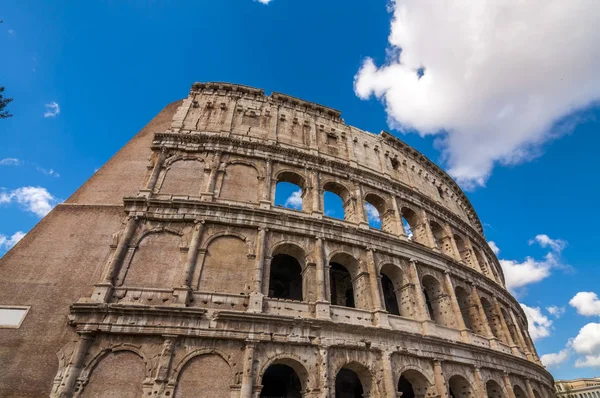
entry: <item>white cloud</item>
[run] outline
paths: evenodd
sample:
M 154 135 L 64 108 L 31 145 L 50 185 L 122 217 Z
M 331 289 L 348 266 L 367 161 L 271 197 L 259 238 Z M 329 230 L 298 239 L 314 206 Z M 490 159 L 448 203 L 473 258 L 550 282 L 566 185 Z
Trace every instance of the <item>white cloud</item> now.
M 524 311 L 528 321 L 528 327 L 529 333 L 531 337 L 534 341 L 541 338 L 549 336 L 553 322 L 544 315 L 539 307 L 530 307 L 524 304 L 520 303 L 520 304 Z
M 600 316 L 600 300 L 595 292 L 578 292 L 569 302 L 570 305 L 577 309 L 578 314 L 586 316 Z
M 541 359 L 542 363 L 547 367 L 553 367 L 558 365 L 564 362 L 569 357 L 570 351 L 567 347 L 557 353 L 553 353 L 542 355 L 540 359 Z
M 355 77 L 355 93 L 364 100 L 374 95 L 385 104 L 389 125 L 404 132 L 418 132 L 421 136 L 439 135 L 438 144 L 443 152 L 443 160 L 451 175 L 466 187 L 484 184 L 496 164 L 516 164 L 527 161 L 540 154 L 542 144 L 570 131 L 574 127 L 573 119 L 560 128 L 553 128 L 561 119 L 592 104 L 600 98 L 600 77 L 597 66 L 600 62 L 600 30 L 596 28 L 600 15 L 600 3 L 595 0 L 540 0 L 520 1 L 494 0 L 479 2 L 456 0 L 450 5 L 433 0 L 391 0 L 390 9 L 393 13 L 387 63 L 379 68 L 370 57 L 366 59 Z
M 13 235 L 9 237 L 2 234 L 0 234 L 0 250 L 8 250 L 11 248 L 19 241 L 25 236 L 25 233 L 21 231 L 16 231 Z
M 582 327 L 578 334 L 572 342 L 573 349 L 578 353 L 583 355 L 583 358 L 579 358 L 575 363 L 575 367 L 600 367 L 600 323 L 589 323 Z
M 541 247 L 545 248 L 549 247 L 556 252 L 560 252 L 567 246 L 567 242 L 563 240 L 559 239 L 551 239 L 548 235 L 544 234 L 539 234 L 534 238 L 529 241 L 530 246 L 531 245 L 537 242 Z
M 299 210 L 302 209 L 302 192 L 303 191 L 299 190 L 298 191 L 294 191 L 286 200 L 284 206 Z
M 0 159 L 0 166 L 16 166 L 20 164 L 20 160 L 16 158 L 3 158 L 5 159 Z
M 54 170 L 52 169 L 45 169 L 39 166 L 36 166 L 36 170 L 44 174 L 45 175 L 55 177 L 60 177 L 60 174 Z
M 546 307 L 547 312 L 552 315 L 556 318 L 558 319 L 559 318 L 563 315 L 565 311 L 565 307 L 559 307 L 554 305 L 552 306 Z
M 16 202 L 24 208 L 40 217 L 42 217 L 49 213 L 58 202 L 58 200 L 43 187 L 30 187 L 23 187 L 10 191 L 0 192 L 0 203 L 9 203 Z
M 413 232 L 408 222 L 403 218 L 403 226 L 408 239 L 411 240 L 412 240 L 413 236 Z
M 366 211 L 368 220 L 370 222 L 379 223 L 381 222 L 379 213 L 377 209 L 371 204 L 366 202 L 365 207 Z
M 494 254 L 498 255 L 500 251 L 499 247 L 497 246 L 495 242 L 491 241 L 489 241 L 488 244 L 490 248 Z
M 50 103 L 45 105 L 46 109 L 45 114 L 44 112 L 44 117 L 54 117 L 60 114 L 60 108 L 59 104 L 54 101 Z
M 266 4 L 265 5 L 269 4 L 272 0 L 254 0 L 262 4 Z
M 541 234 L 529 241 L 529 245 L 537 243 L 544 248 L 550 248 L 551 252 L 547 253 L 541 261 L 528 256 L 522 263 L 514 260 L 499 259 L 500 265 L 502 266 L 505 276 L 507 288 L 516 295 L 519 289 L 530 284 L 539 282 L 551 275 L 552 269 L 557 268 L 569 269 L 569 267 L 561 263 L 560 258 L 561 252 L 566 246 L 568 242 L 558 239 L 550 239 L 547 235 Z

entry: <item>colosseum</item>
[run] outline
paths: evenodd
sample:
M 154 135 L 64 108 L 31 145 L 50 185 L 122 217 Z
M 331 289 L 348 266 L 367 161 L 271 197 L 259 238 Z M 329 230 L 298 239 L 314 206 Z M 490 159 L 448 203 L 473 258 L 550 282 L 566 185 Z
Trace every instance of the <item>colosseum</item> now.
M 261 397 L 546 398 L 555 397 L 552 377 L 541 364 L 530 337 L 524 312 L 506 289 L 502 269 L 484 237 L 481 222 L 464 193 L 448 175 L 428 159 L 386 131 L 374 135 L 345 124 L 339 111 L 282 94 L 228 83 L 194 83 L 187 98 L 169 105 L 66 201 L 57 207 L 0 261 L 0 309 L 20 315 L 17 324 L 0 327 L 0 397 L 161 397 L 256 398 Z M 297 209 L 276 205 L 274 199 L 281 183 L 295 184 L 301 193 Z M 344 217 L 333 218 L 325 211 L 324 196 L 339 197 Z M 375 209 L 379 222 L 370 223 L 367 208 Z

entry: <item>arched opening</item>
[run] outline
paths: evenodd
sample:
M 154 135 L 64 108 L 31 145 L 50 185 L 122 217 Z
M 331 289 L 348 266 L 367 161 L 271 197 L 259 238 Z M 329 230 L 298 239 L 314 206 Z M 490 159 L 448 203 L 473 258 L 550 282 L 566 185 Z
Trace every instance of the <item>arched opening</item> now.
M 283 207 L 296 210 L 303 210 L 305 206 L 304 205 L 305 189 L 304 191 L 305 183 L 304 178 L 297 174 L 292 172 L 283 172 L 277 175 L 275 188 L 274 203 L 275 206 Z
M 335 398 L 363 398 L 364 389 L 360 379 L 356 372 L 350 369 L 344 367 L 337 373 L 335 383 Z
M 275 364 L 270 366 L 265 372 L 262 378 L 262 389 L 260 395 L 261 398 L 279 398 L 283 397 L 288 398 L 302 398 L 302 389 L 300 379 L 295 371 L 289 366 L 282 364 Z
M 502 388 L 497 382 L 493 380 L 489 380 L 486 384 L 486 388 L 487 398 L 505 398 L 505 394 L 503 392 Z
M 513 390 L 515 397 L 516 398 L 527 398 L 527 395 L 521 387 L 517 385 L 514 385 Z
M 409 286 L 405 280 L 402 270 L 398 266 L 390 264 L 385 264 L 381 269 L 381 280 L 385 306 L 386 309 L 390 314 L 410 317 L 410 295 Z
M 393 211 L 390 210 L 385 200 L 377 195 L 373 194 L 367 194 L 365 197 L 365 205 L 369 226 L 387 232 L 394 233 L 394 216 Z
M 486 320 L 495 338 L 502 339 L 502 333 L 501 326 L 497 317 L 494 309 L 492 305 L 485 297 L 481 297 L 481 304 L 483 308 L 486 317 L 485 322 Z
M 423 291 L 427 307 L 431 320 L 444 326 L 448 326 L 444 315 L 446 303 L 446 296 L 440 283 L 434 277 L 427 275 L 423 278 L 422 283 Z
M 493 274 L 490 274 L 490 270 L 487 263 L 487 259 L 483 256 L 479 250 L 475 249 L 474 248 L 475 256 L 483 274 L 487 276 L 489 278 L 495 280 Z
M 455 293 L 457 300 L 464 322 L 466 328 L 473 331 L 473 325 L 476 321 L 471 318 L 472 314 L 471 315 L 470 308 L 472 307 L 470 299 L 468 294 L 466 290 L 460 286 L 455 287 Z
M 451 377 L 448 383 L 449 395 L 450 398 L 475 398 L 473 390 L 469 382 L 463 377 L 459 375 L 456 375 Z
M 351 274 L 348 271 L 343 265 L 334 262 L 330 264 L 330 289 L 331 295 L 330 300 L 332 305 L 346 306 L 347 307 L 355 308 L 355 302 L 354 291 Z
M 454 235 L 454 239 L 459 253 L 460 259 L 466 264 L 470 265 L 469 262 L 468 249 L 465 242 L 462 237 L 458 235 Z
M 542 397 L 539 391 L 535 389 L 533 389 L 534 394 L 534 398 L 542 398 Z M 594 392 L 594 397 L 597 398 L 598 398 L 598 392 Z
M 402 398 L 425 398 L 431 385 L 427 379 L 419 372 L 411 369 L 411 370 L 404 371 L 399 379 L 397 388 L 399 393 L 401 393 Z
M 520 347 L 520 341 L 518 337 L 516 328 L 512 318 L 504 308 L 501 308 L 501 312 L 504 319 L 507 325 L 508 330 L 512 340 L 515 345 L 525 351 L 525 347 Z
M 334 182 L 328 182 L 323 187 L 324 194 L 323 195 L 323 211 L 325 216 L 341 219 L 348 221 L 354 221 L 354 212 L 350 192 L 341 184 Z
M 420 223 L 418 215 L 411 209 L 407 207 L 403 207 L 401 210 L 402 218 L 402 223 L 404 227 L 406 236 L 410 240 L 421 243 L 420 238 L 417 234 L 417 229 Z
M 290 255 L 286 254 L 277 254 L 271 259 L 269 286 L 269 297 L 276 298 L 302 301 L 303 297 L 302 280 L 302 268 L 297 259 Z
M 445 253 L 444 243 L 445 233 L 443 229 L 437 222 L 433 221 L 430 222 L 430 226 L 434 239 L 434 246 L 439 250 Z

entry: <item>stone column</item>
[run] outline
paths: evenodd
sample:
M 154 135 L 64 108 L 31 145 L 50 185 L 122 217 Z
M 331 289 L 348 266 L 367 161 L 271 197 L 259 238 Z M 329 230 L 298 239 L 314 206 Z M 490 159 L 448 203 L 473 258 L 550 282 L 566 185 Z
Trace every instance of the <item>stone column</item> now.
M 321 204 L 321 190 L 319 178 L 319 170 L 313 170 L 311 174 L 312 182 L 312 213 L 321 216 L 323 212 Z
M 197 220 L 194 225 L 190 241 L 183 275 L 182 276 L 179 287 L 174 289 L 174 295 L 175 297 L 174 302 L 184 306 L 187 304 L 189 295 L 191 288 L 193 276 L 198 257 L 198 251 L 202 235 L 205 222 L 204 220 L 200 221 Z
M 262 312 L 263 302 L 263 274 L 265 254 L 266 234 L 268 229 L 264 227 L 259 227 L 258 230 L 256 245 L 256 255 L 253 280 L 253 287 L 250 296 L 249 306 L 247 311 L 250 312 L 257 313 Z
M 461 332 L 462 341 L 466 342 L 470 342 L 470 337 L 466 326 L 464 320 L 462 312 L 459 305 L 449 272 L 445 270 L 445 281 L 446 289 L 450 297 L 452 309 L 454 313 L 455 317 L 457 321 L 457 327 Z
M 471 286 L 471 292 L 472 298 L 475 304 L 478 308 L 479 316 L 481 320 L 482 326 L 485 332 L 486 336 L 490 341 L 491 348 L 497 348 L 497 342 L 496 338 L 493 334 L 490 325 L 490 321 L 487 317 L 482 305 L 480 297 L 478 293 L 477 287 L 473 284 Z
M 526 344 L 521 330 L 519 326 L 518 325 L 516 318 L 512 310 L 510 308 L 508 311 L 509 315 L 511 318 L 513 326 L 514 327 L 516 336 L 519 341 L 519 345 L 529 360 L 533 361 L 533 356 Z
M 379 286 L 380 282 L 378 277 L 377 266 L 375 262 L 374 250 L 370 247 L 367 251 L 367 267 L 369 275 L 370 294 L 372 305 L 372 311 L 374 311 L 374 317 L 375 325 L 378 326 L 389 328 L 389 322 L 385 311 L 382 304 Z
M 326 295 L 327 288 L 326 283 L 328 279 L 326 273 L 327 267 L 325 265 L 326 260 L 324 252 L 323 241 L 324 239 L 320 237 L 316 237 L 314 252 L 315 263 L 316 267 L 317 290 L 316 313 L 317 318 L 330 319 L 330 304 L 329 299 Z
M 265 178 L 264 191 L 262 196 L 262 200 L 260 200 L 260 207 L 262 208 L 269 209 L 271 206 L 272 197 L 271 199 L 272 183 L 272 162 L 270 158 L 267 158 L 266 163 L 266 169 Z
M 530 398 L 535 398 L 535 396 L 531 382 L 532 381 L 528 378 L 525 379 L 526 384 L 527 394 L 528 394 Z
M 426 236 L 427 242 L 422 242 L 431 248 L 435 248 L 435 239 L 432 232 L 430 224 L 429 219 L 425 210 L 421 210 L 421 213 L 422 227 Z M 415 231 L 413 231 L 414 235 Z
M 365 207 L 365 202 L 363 198 L 363 191 L 362 186 L 358 181 L 354 181 L 355 186 L 355 190 L 356 206 L 357 208 L 355 212 L 359 226 L 360 227 L 369 229 L 368 218 Z
M 483 274 L 481 267 L 477 259 L 477 257 L 475 253 L 475 249 L 473 247 L 469 238 L 465 236 L 465 244 L 468 251 L 469 249 L 470 255 L 470 259 L 472 267 L 479 272 Z
M 87 333 L 80 333 L 78 342 L 72 354 L 69 362 L 65 369 L 62 382 L 56 393 L 52 395 L 53 397 L 64 398 L 68 398 L 72 397 L 77 380 L 84 365 L 85 357 L 94 338 L 94 334 Z
M 253 372 L 255 355 L 256 344 L 253 342 L 247 342 L 244 356 L 242 382 L 241 389 L 240 398 L 252 398 L 253 389 L 254 385 L 254 376 Z
M 506 372 L 504 372 L 503 377 L 503 379 L 508 398 L 516 398 L 513 390 L 512 383 L 511 383 L 509 374 Z
M 392 199 L 393 209 L 395 213 L 396 222 L 397 234 L 400 237 L 405 237 L 406 239 L 406 233 L 402 219 L 402 214 L 401 209 L 398 205 L 398 202 L 397 197 L 393 196 Z
M 493 304 L 498 317 L 501 323 L 502 332 L 504 339 L 503 339 L 506 344 L 510 346 L 513 351 L 518 350 L 513 340 L 509 329 L 505 319 L 504 318 L 503 314 L 496 296 L 492 296 Z
M 384 397 L 397 397 L 396 391 L 397 392 L 396 386 L 394 380 L 395 380 L 393 372 L 391 357 L 392 353 L 391 352 L 383 351 L 381 354 L 382 358 L 382 362 L 383 382 L 385 392 Z
M 207 192 L 201 194 L 201 200 L 206 201 L 210 201 L 213 199 L 216 182 L 219 172 L 221 163 L 222 153 L 221 151 L 217 151 L 214 155 L 209 178 L 207 185 Z
M 165 147 L 161 147 L 160 153 L 155 163 L 150 177 L 146 185 L 146 191 L 153 192 L 156 186 L 157 181 L 161 170 L 165 160 L 166 160 L 168 151 Z
M 475 387 L 477 394 L 478 397 L 486 397 L 487 395 L 487 391 L 486 387 L 483 382 L 483 379 L 481 375 L 480 368 L 477 366 L 475 366 L 474 369 L 475 383 Z
M 445 378 L 443 373 L 441 361 L 437 360 L 433 361 L 434 372 L 434 376 L 435 388 L 437 393 L 440 398 L 449 398 L 448 389 Z
M 323 398 L 330 398 L 330 384 L 328 357 L 328 347 L 320 347 L 319 350 L 319 383 L 321 392 L 320 397 Z
M 427 307 L 421 284 L 418 273 L 416 264 L 416 260 L 412 259 L 411 258 L 410 263 L 409 276 L 410 280 L 413 285 L 415 290 L 416 311 L 417 320 L 422 321 L 431 321 Z

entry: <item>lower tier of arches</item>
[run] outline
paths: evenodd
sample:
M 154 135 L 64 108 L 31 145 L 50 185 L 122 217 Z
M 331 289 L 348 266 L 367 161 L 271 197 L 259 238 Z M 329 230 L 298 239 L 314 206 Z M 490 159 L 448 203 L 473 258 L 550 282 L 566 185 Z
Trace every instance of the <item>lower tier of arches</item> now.
M 280 398 L 359 398 L 363 397 L 444 398 L 555 398 L 549 376 L 521 364 L 503 365 L 503 360 L 483 362 L 480 357 L 474 362 L 458 356 L 431 355 L 426 350 L 432 347 L 375 345 L 367 341 L 368 335 L 359 343 L 349 341 L 345 344 L 328 338 L 313 337 L 314 344 L 295 344 L 291 342 L 279 342 L 272 335 L 270 341 L 265 341 L 264 336 L 230 339 L 219 336 L 204 338 L 169 335 L 151 336 L 84 332 L 78 339 L 62 348 L 58 354 L 60 362 L 51 397 L 109 397 L 132 398 L 151 397 Z

